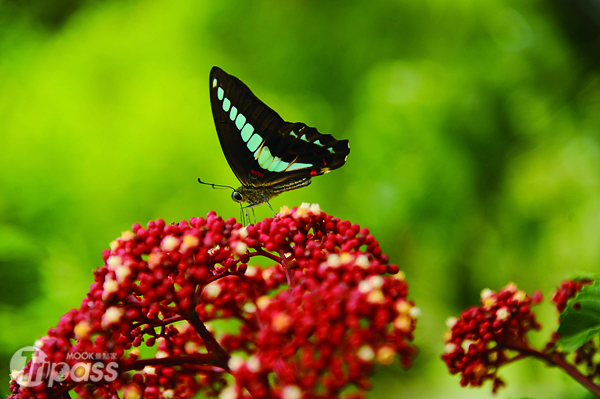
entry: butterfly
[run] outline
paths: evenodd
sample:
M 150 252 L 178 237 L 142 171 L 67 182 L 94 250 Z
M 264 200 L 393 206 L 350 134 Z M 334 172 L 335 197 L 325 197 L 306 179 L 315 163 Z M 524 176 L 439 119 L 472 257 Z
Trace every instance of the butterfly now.
M 321 175 L 343 166 L 350 151 L 348 140 L 337 140 L 332 135 L 319 133 L 316 129 L 300 122 L 294 123 L 284 121 L 277 113 L 256 97 L 242 81 L 215 66 L 210 71 L 210 99 L 213 116 L 219 140 L 226 159 L 241 185 L 238 189 L 233 189 L 232 198 L 235 202 L 249 204 L 244 207 L 247 215 L 248 209 L 264 203 L 273 211 L 268 201 L 280 193 L 308 186 L 312 177 Z

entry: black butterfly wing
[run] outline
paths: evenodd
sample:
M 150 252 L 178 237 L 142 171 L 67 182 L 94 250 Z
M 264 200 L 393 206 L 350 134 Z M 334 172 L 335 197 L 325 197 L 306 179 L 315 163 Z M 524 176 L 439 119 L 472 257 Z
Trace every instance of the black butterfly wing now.
M 278 131 L 278 135 L 273 135 L 268 142 L 268 147 L 275 160 L 266 167 L 276 171 L 280 170 L 283 172 L 270 174 L 267 179 L 268 184 L 275 184 L 290 179 L 299 179 L 309 176 L 316 176 L 326 173 L 343 165 L 349 152 L 348 140 L 337 140 L 331 135 L 320 134 L 315 128 L 309 127 L 303 123 L 294 123 L 286 122 Z
M 257 98 L 245 84 L 235 77 L 226 73 L 218 67 L 213 67 L 210 74 L 210 94 L 213 117 L 223 152 L 232 170 L 244 186 L 267 187 L 283 182 L 298 180 L 308 177 L 320 175 L 343 165 L 349 152 L 348 140 L 337 141 L 333 136 L 320 134 L 317 130 L 302 123 L 286 123 L 278 114 Z

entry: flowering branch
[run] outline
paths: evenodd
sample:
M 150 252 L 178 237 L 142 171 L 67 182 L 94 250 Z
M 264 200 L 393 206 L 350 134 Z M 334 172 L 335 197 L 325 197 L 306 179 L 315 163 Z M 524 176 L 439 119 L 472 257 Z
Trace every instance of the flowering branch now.
M 185 318 L 196 331 L 202 339 L 209 353 L 213 355 L 216 365 L 229 372 L 228 363 L 230 356 L 219 344 L 211 333 L 207 329 L 195 312 L 186 313 Z
M 470 308 L 462 313 L 459 318 L 449 318 L 448 323 L 450 330 L 445 336 L 446 350 L 442 357 L 452 374 L 461 374 L 461 385 L 481 386 L 486 380 L 492 380 L 494 393 L 506 383 L 497 375 L 499 369 L 506 364 L 529 357 L 537 358 L 550 365 L 559 367 L 600 399 L 600 386 L 594 382 L 600 375 L 600 365 L 594 355 L 598 352 L 598 346 L 592 338 L 574 351 L 574 356 L 559 345 L 559 333 L 554 333 L 543 351 L 531 347 L 526 334 L 532 330 L 537 330 L 541 327 L 536 321 L 530 307 L 541 302 L 542 296 L 538 291 L 531 296 L 519 290 L 511 283 L 496 293 L 488 289 L 484 290 L 481 296 L 482 306 Z M 592 280 L 574 280 L 564 282 L 554 295 L 552 299 L 560 313 L 564 311 L 569 300 L 575 297 L 584 286 L 590 284 Z M 581 371 L 581 364 L 587 367 L 587 374 Z M 570 362 L 567 357 L 573 357 Z
M 58 325 L 37 341 L 34 357 L 22 369 L 13 371 L 10 399 L 37 397 L 64 398 L 72 390 L 82 398 L 189 398 L 199 394 L 229 399 L 244 398 L 363 398 L 376 362 L 385 365 L 397 359 L 407 368 L 417 351 L 411 342 L 419 310 L 407 299 L 408 286 L 397 266 L 391 263 L 368 230 L 325 214 L 316 205 L 304 205 L 290 210 L 285 208 L 274 218 L 244 228 L 233 219 L 224 220 L 211 211 L 206 217 L 167 225 L 161 219 L 149 222 L 145 228 L 136 223 L 103 252 L 104 265 L 94 271 L 94 281 L 79 309 L 73 309 L 60 318 Z M 247 262 L 254 257 L 263 257 L 275 263 L 267 267 L 248 266 Z
M 589 390 L 592 393 L 598 397 L 600 397 L 600 386 L 594 384 L 592 380 L 578 369 L 575 365 L 570 363 L 565 359 L 565 355 L 555 350 L 548 352 L 543 352 L 530 348 L 528 349 L 523 348 L 519 349 L 522 353 L 522 357 L 530 356 L 533 357 L 538 358 L 544 361 L 548 364 L 555 365 L 562 369 L 574 379 Z

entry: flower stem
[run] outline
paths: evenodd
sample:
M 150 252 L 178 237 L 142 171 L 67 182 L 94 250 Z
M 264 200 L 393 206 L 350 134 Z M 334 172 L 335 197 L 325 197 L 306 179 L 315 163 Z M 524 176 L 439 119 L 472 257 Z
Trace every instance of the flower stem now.
M 210 354 L 198 354 L 185 356 L 157 358 L 142 359 L 129 363 L 122 369 L 123 371 L 136 370 L 140 370 L 147 366 L 167 366 L 190 365 L 194 365 L 200 368 L 204 367 L 209 372 L 222 372 L 222 369 L 215 366 L 209 366 L 209 364 L 214 362 L 214 357 Z
M 534 357 L 541 359 L 550 364 L 555 365 L 561 368 L 569 375 L 586 388 L 597 397 L 600 398 L 600 386 L 594 384 L 592 380 L 582 373 L 577 367 L 565 360 L 565 358 L 555 351 L 549 352 L 541 352 L 532 348 L 515 348 L 516 350 Z
M 278 263 L 280 263 L 282 259 L 266 251 L 261 248 L 256 249 L 256 252 L 249 254 L 249 257 L 258 256 L 263 256 L 268 258 Z
M 185 317 L 198 333 L 201 337 L 209 353 L 211 353 L 216 361 L 216 365 L 229 372 L 228 363 L 230 356 L 220 345 L 213 336 L 206 328 L 203 322 L 201 321 L 196 312 L 193 311 L 186 314 Z
M 293 275 L 290 268 L 290 263 L 281 249 L 280 254 L 281 258 L 281 262 L 280 263 L 284 271 L 288 284 L 288 289 L 290 290 L 293 288 L 294 284 L 294 280 Z

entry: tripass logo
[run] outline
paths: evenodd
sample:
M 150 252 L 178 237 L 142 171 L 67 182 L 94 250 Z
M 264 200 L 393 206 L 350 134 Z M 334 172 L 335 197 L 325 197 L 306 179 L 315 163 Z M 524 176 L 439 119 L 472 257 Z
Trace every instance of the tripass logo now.
M 67 360 L 74 360 L 78 362 L 71 365 L 65 362 L 50 362 L 46 353 L 40 349 L 32 346 L 28 346 L 18 350 L 12 357 L 10 363 L 11 376 L 21 387 L 34 387 L 46 382 L 50 388 L 68 378 L 75 382 L 82 382 L 86 381 L 95 382 L 103 381 L 110 382 L 114 381 L 118 375 L 118 368 L 117 357 L 115 353 L 93 353 L 87 352 L 67 353 Z M 27 372 L 22 371 L 30 358 L 32 362 Z

